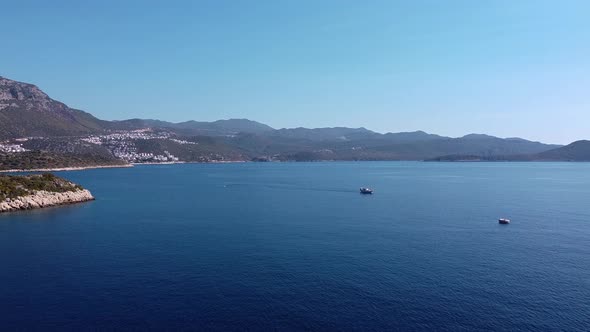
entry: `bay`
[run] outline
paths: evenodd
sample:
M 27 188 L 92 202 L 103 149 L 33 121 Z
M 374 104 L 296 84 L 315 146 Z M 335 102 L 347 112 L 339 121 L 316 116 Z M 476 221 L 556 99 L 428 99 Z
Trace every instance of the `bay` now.
M 132 330 L 439 330 L 586 330 L 590 323 L 590 163 L 500 163 L 324 162 L 320 163 L 263 163 L 152 165 L 121 169 L 101 169 L 57 173 L 91 190 L 98 200 L 83 204 L 0 215 L 0 329 L 5 330 Z M 374 195 L 359 195 L 358 188 L 366 185 L 376 190 Z M 498 225 L 497 218 L 512 218 L 511 225 Z

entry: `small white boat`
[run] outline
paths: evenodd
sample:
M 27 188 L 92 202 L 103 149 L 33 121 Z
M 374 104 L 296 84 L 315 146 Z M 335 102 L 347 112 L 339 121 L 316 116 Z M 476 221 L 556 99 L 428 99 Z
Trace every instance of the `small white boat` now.
M 499 220 L 499 224 L 510 224 L 511 220 L 510 222 L 510 219 L 502 218 L 500 219 Z
M 360 189 L 360 193 L 363 194 L 372 194 L 373 192 L 373 190 L 369 188 L 363 187 L 361 188 Z

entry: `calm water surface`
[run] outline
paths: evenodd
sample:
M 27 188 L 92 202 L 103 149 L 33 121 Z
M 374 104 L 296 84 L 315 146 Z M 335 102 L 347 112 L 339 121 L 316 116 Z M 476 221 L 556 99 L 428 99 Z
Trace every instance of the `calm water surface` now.
M 0 215 L 0 330 L 172 329 L 177 330 L 451 330 L 588 330 L 590 326 L 590 164 L 560 163 L 363 163 L 190 164 L 136 167 L 132 169 L 106 169 L 59 173 L 89 188 L 98 200 L 80 205 Z M 372 186 L 376 193 L 370 197 L 358 194 L 359 186 Z M 497 224 L 498 217 L 510 217 L 514 222 L 506 226 Z

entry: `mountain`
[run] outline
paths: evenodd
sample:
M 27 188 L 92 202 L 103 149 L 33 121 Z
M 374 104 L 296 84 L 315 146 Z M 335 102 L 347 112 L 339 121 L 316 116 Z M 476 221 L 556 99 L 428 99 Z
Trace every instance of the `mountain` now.
M 547 144 L 539 142 L 531 141 L 519 138 L 504 139 L 492 136 L 479 134 L 471 134 L 460 138 L 454 139 L 460 146 L 459 150 L 464 153 L 469 153 L 479 155 L 512 155 L 538 153 L 562 146 L 559 145 Z
M 214 135 L 233 135 L 239 133 L 265 133 L 274 131 L 274 128 L 258 122 L 246 119 L 230 119 L 226 120 L 219 120 L 212 122 L 206 122 L 190 121 L 174 124 L 170 128 L 192 132 L 192 134 L 207 135 L 207 134 Z
M 580 140 L 582 141 L 577 141 L 565 146 L 551 150 L 539 153 L 533 156 L 534 160 L 551 161 L 590 161 L 590 141 L 586 140 Z
M 207 161 L 247 160 L 420 160 L 436 158 L 440 156 L 469 156 L 474 159 L 523 158 L 546 152 L 536 158 L 545 158 L 549 160 L 568 154 L 577 154 L 569 150 L 549 151 L 561 147 L 517 138 L 504 139 L 482 134 L 471 134 L 457 138 L 445 137 L 420 131 L 382 134 L 363 128 L 330 127 L 326 128 L 285 128 L 276 130 L 267 125 L 247 119 L 232 119 L 209 122 L 189 121 L 176 123 L 152 119 L 133 119 L 118 121 L 104 121 L 82 111 L 73 109 L 58 101 L 52 99 L 34 85 L 0 78 L 0 138 L 27 150 L 59 154 L 99 156 L 104 159 L 122 158 L 130 162 L 144 161 L 151 154 L 156 160 Z M 39 137 L 25 141 L 9 140 L 21 137 Z
M 423 131 L 416 131 L 412 132 L 388 133 L 383 135 L 385 139 L 396 142 L 400 143 L 407 142 L 412 142 L 427 141 L 443 139 L 447 139 L 450 137 L 445 137 L 433 134 L 430 134 Z
M 0 138 L 26 137 L 37 136 L 76 136 L 101 133 L 107 130 L 133 130 L 151 127 L 172 129 L 184 135 L 209 135 L 214 136 L 233 135 L 241 132 L 252 133 L 263 133 L 275 130 L 271 127 L 261 123 L 245 119 L 238 119 L 220 120 L 212 122 L 204 122 L 190 121 L 178 123 L 147 119 L 134 119 L 119 121 L 104 121 L 96 118 L 90 114 L 79 110 L 73 109 L 62 103 L 52 99 L 35 85 L 16 81 L 0 77 Z
M 0 76 L 0 138 L 32 136 L 57 136 L 80 135 L 102 132 L 105 122 L 98 119 L 86 112 L 70 108 L 64 104 L 54 100 L 34 85 L 15 81 Z
M 448 161 L 452 162 L 457 161 L 576 161 L 581 162 L 586 161 L 590 161 L 590 141 L 584 140 L 580 140 L 572 143 L 568 145 L 537 153 L 525 154 L 508 154 L 486 155 L 462 154 L 454 154 L 441 156 L 429 159 L 428 161 Z M 517 141 L 522 141 L 522 139 L 517 139 Z
M 466 155 L 487 156 L 531 154 L 549 150 L 559 146 L 524 140 L 508 140 L 491 136 L 475 135 L 469 135 L 458 138 L 450 138 L 418 132 L 416 133 L 386 134 L 381 137 L 368 140 L 345 142 L 333 145 L 331 149 L 347 155 L 355 159 L 384 160 L 423 160 L 448 155 Z
M 363 128 L 322 128 L 310 129 L 304 128 L 282 129 L 267 133 L 273 141 L 289 139 L 298 139 L 300 144 L 306 148 L 293 152 L 293 146 L 289 146 L 289 151 L 278 151 L 272 148 L 277 144 L 267 144 L 267 153 L 282 154 L 281 158 L 288 160 L 292 158 L 296 160 L 303 156 L 308 160 L 321 160 L 327 158 L 331 160 L 422 160 L 450 154 L 466 154 L 484 156 L 531 154 L 549 150 L 560 146 L 551 145 L 520 139 L 504 139 L 492 136 L 480 134 L 471 134 L 458 138 L 451 138 L 427 133 L 422 131 L 380 134 Z
M 147 128 L 163 128 L 172 130 L 183 135 L 194 135 L 221 136 L 234 135 L 240 133 L 262 133 L 274 131 L 272 127 L 258 122 L 246 119 L 237 119 L 219 120 L 212 122 L 189 121 L 177 123 L 148 119 L 129 119 L 131 120 L 114 121 L 109 124 L 109 129 L 120 130 L 131 130 Z
M 147 119 L 139 119 L 135 119 L 121 120 L 120 121 L 116 120 L 107 123 L 107 128 L 113 130 L 134 130 L 146 128 L 151 128 L 155 127 L 160 128 L 165 128 L 173 125 L 173 123 L 159 120 Z
M 311 129 L 299 127 L 290 129 L 285 128 L 277 130 L 271 133 L 272 136 L 277 136 L 285 138 L 302 139 L 313 141 L 346 141 L 367 138 L 373 138 L 381 135 L 379 134 L 364 128 L 348 128 L 344 127 L 320 128 Z

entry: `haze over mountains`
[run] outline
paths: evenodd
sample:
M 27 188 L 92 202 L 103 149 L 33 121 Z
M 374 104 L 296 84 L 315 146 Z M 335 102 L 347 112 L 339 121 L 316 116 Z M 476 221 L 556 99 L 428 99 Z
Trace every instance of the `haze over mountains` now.
M 0 77 L 0 139 L 10 142 L 18 138 L 30 137 L 22 146 L 29 150 L 62 153 L 81 153 L 117 157 L 121 146 L 128 147 L 134 153 L 145 153 L 173 155 L 181 161 L 252 160 L 291 160 L 300 161 L 323 160 L 460 160 L 466 156 L 473 160 L 582 160 L 588 156 L 587 142 L 578 142 L 569 147 L 534 142 L 519 138 L 504 139 L 480 134 L 471 134 L 456 138 L 440 136 L 420 131 L 382 134 L 363 128 L 305 128 L 275 129 L 261 123 L 245 119 L 220 120 L 212 122 L 189 121 L 178 123 L 148 119 L 132 119 L 120 121 L 105 121 L 83 111 L 70 108 L 61 102 L 52 99 L 36 86 Z M 108 135 L 148 129 L 152 135 L 139 138 L 127 135 L 125 144 L 113 146 L 105 140 Z M 87 139 L 94 135 L 100 138 Z

